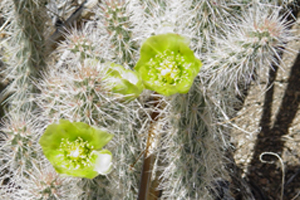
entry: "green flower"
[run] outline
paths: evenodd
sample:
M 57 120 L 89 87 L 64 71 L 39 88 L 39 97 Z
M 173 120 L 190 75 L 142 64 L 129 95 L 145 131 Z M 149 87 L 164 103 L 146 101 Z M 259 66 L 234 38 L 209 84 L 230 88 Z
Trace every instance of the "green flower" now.
M 109 67 L 104 78 L 104 79 L 110 86 L 112 88 L 112 92 L 115 93 L 123 94 L 127 100 L 132 100 L 140 95 L 144 88 L 143 82 L 138 73 L 132 70 L 126 69 L 122 66 L 114 63 L 110 63 L 108 67 Z
M 57 172 L 63 174 L 80 177 L 88 178 L 92 179 L 99 174 L 103 175 L 109 173 L 111 166 L 112 155 L 110 151 L 101 149 L 112 139 L 113 135 L 102 129 L 92 127 L 82 122 L 74 122 L 72 123 L 67 120 L 60 119 L 59 124 L 52 124 L 48 126 L 39 141 L 40 144 L 46 157 L 54 167 Z
M 171 33 L 163 34 L 150 37 L 142 44 L 140 52 L 140 57 L 134 69 L 139 73 L 140 73 L 146 88 L 167 96 L 177 93 L 187 93 L 192 85 L 195 77 L 196 77 L 202 65 L 201 61 L 195 57 L 193 51 L 189 48 L 188 43 L 185 38 L 177 34 Z

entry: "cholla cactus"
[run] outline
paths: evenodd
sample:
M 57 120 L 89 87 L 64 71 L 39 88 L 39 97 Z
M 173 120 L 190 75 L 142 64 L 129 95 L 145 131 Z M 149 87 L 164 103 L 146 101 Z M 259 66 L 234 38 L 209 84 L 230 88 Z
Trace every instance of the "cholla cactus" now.
M 47 199 L 52 198 L 56 199 L 72 197 L 73 196 L 77 197 L 81 192 L 79 188 L 77 190 L 74 184 L 75 179 L 63 177 L 59 177 L 47 160 L 42 156 L 41 149 L 37 142 L 40 135 L 43 130 L 42 124 L 36 120 L 36 117 L 29 111 L 26 112 L 10 113 L 2 124 L 1 131 L 4 135 L 4 139 L 1 143 L 0 154 L 1 152 L 1 177 L 0 196 L 4 199 Z M 67 192 L 71 188 L 75 189 L 72 195 Z
M 217 43 L 214 48 L 214 52 L 207 59 L 207 65 L 210 69 L 214 80 L 210 81 L 211 85 L 215 83 L 220 86 L 229 85 L 234 88 L 237 88 L 235 92 L 239 92 L 238 84 L 243 82 L 246 84 L 255 78 L 258 82 L 260 77 L 256 75 L 266 73 L 267 68 L 263 66 L 279 65 L 281 60 L 279 52 L 284 50 L 283 47 L 288 41 L 292 41 L 295 37 L 291 33 L 288 28 L 289 27 L 288 22 L 284 20 L 284 16 L 280 16 L 281 9 L 277 8 L 270 9 L 259 7 L 253 7 L 248 10 L 239 17 L 240 23 L 232 27 L 232 31 L 228 31 L 226 37 L 216 39 Z M 219 76 L 225 77 L 220 79 Z
M 35 143 L 39 136 L 39 132 L 42 128 L 37 122 L 31 114 L 27 111 L 26 113 L 21 112 L 13 113 L 6 118 L 2 123 L 1 132 L 4 134 L 3 141 L 1 141 L 1 169 L 18 175 L 23 176 L 26 171 L 31 168 L 32 164 L 37 156 L 38 151 L 34 151 L 39 147 Z
M 32 79 L 37 78 L 41 70 L 45 67 L 44 48 L 44 44 L 45 42 L 44 37 L 46 33 L 46 23 L 48 19 L 46 9 L 47 0 L 39 1 L 35 0 L 25 1 L 5 1 L 1 2 L 2 11 L 7 21 L 6 30 L 9 35 L 10 36 L 3 41 L 5 45 L 4 62 L 6 65 L 4 72 L 6 75 L 6 79 L 10 79 L 11 83 L 6 90 L 6 94 L 12 94 L 12 99 L 11 104 L 15 104 L 18 110 L 22 107 L 29 107 L 28 102 L 31 93 L 36 92 L 36 88 L 32 83 Z
M 7 193 L 2 196 L 8 199 L 44 199 L 42 200 L 51 199 L 77 199 L 83 192 L 77 185 L 78 180 L 74 178 L 70 177 L 64 177 L 60 176 L 46 160 L 43 161 L 39 160 L 37 164 L 32 166 L 31 170 L 25 174 L 27 175 L 14 180 L 17 181 L 17 185 L 14 185 L 14 187 L 18 186 L 18 189 L 11 190 L 11 188 L 6 189 Z M 68 192 L 72 191 L 72 193 Z
M 99 27 L 104 26 L 112 49 L 113 61 L 117 63 L 121 63 L 124 65 L 133 67 L 134 63 L 134 59 L 137 52 L 136 47 L 137 49 L 136 42 L 132 38 L 132 34 L 133 22 L 129 19 L 133 17 L 131 12 L 134 12 L 129 9 L 129 3 L 124 0 L 112 1 L 114 0 L 105 0 L 100 7 L 96 12 L 100 18 L 99 23 Z
M 259 80 L 260 76 L 273 63 L 280 64 L 279 52 L 285 44 L 294 38 L 281 11 L 284 6 L 275 1 L 265 4 L 258 2 L 218 1 L 186 1 L 134 0 L 76 1 L 78 5 L 59 0 L 45 1 L 13 1 L 5 0 L 0 3 L 6 21 L 0 29 L 11 36 L 0 41 L 4 48 L 1 52 L 5 68 L 4 74 L 11 82 L 6 92 L 14 92 L 8 102 L 7 116 L 0 130 L 5 134 L 1 137 L 0 158 L 0 198 L 19 199 L 23 197 L 30 199 L 140 199 L 204 199 L 231 198 L 229 194 L 225 197 L 214 188 L 219 179 L 228 179 L 229 175 L 225 168 L 225 152 L 229 147 L 229 135 L 230 117 L 234 116 L 242 88 L 254 80 Z M 94 144 L 84 130 L 82 136 L 77 127 L 103 127 L 114 136 Z M 43 37 L 55 38 L 50 36 L 52 32 L 61 36 L 57 42 L 57 47 L 55 51 Z M 80 22 L 79 15 L 87 12 L 93 17 Z M 57 19 L 57 15 L 62 15 L 61 24 L 50 24 Z M 107 159 L 106 167 L 97 165 L 101 159 Z M 59 126 L 65 123 L 69 124 L 71 132 Z M 67 174 L 78 178 L 62 176 L 58 173 Z M 76 21 L 78 26 L 67 29 Z

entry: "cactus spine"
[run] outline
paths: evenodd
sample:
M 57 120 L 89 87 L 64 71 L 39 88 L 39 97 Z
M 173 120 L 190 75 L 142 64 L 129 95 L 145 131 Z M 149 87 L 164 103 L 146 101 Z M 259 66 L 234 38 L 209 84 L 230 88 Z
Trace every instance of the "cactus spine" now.
M 244 87 L 254 80 L 258 81 L 271 64 L 281 62 L 278 53 L 286 43 L 294 39 L 288 24 L 280 14 L 285 2 L 270 1 L 270 3 L 235 1 L 195 1 L 125 0 L 96 2 L 92 0 L 78 2 L 80 6 L 95 5 L 90 11 L 94 18 L 64 32 L 63 39 L 53 53 L 46 52 L 48 31 L 55 28 L 49 17 L 56 18 L 54 7 L 61 13 L 76 13 L 76 5 L 65 6 L 64 2 L 57 0 L 48 1 L 28 0 L 13 1 L 5 0 L 0 3 L 6 21 L 0 29 L 9 34 L 8 38 L 1 39 L 1 57 L 3 64 L 3 75 L 11 82 L 4 93 L 12 94 L 7 102 L 8 108 L 5 119 L 1 127 L 0 148 L 0 198 L 19 199 L 93 199 L 157 199 L 213 199 L 219 195 L 214 187 L 218 179 L 227 180 L 229 175 L 225 168 L 224 152 L 229 148 L 228 140 L 230 129 L 234 125 L 230 120 L 236 113 L 236 107 Z M 124 94 L 116 94 L 107 83 L 106 74 L 113 63 L 132 70 L 143 52 L 139 52 L 144 41 L 151 35 L 176 33 L 190 40 L 190 47 L 196 57 L 204 63 L 188 93 L 165 96 L 146 89 L 137 99 L 130 101 L 124 100 Z M 59 176 L 43 155 L 37 141 L 43 133 L 46 126 L 62 118 L 72 121 L 81 121 L 93 126 L 104 126 L 114 134 L 114 138 L 106 147 L 113 155 L 112 172 L 105 176 L 98 176 L 92 180 Z M 167 67 L 161 75 L 165 77 L 169 72 Z M 144 172 L 146 179 L 140 178 Z M 148 186 L 143 185 L 145 179 Z

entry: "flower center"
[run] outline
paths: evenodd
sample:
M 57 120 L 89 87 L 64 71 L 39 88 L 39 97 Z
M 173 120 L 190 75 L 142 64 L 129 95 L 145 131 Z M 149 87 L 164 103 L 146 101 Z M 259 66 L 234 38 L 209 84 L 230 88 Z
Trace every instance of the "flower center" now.
M 177 54 L 172 51 L 168 50 L 166 50 L 161 54 L 157 54 L 154 59 L 152 57 L 148 63 L 149 68 L 150 68 L 148 73 L 150 81 L 154 81 L 156 84 L 169 85 L 175 85 L 181 82 L 181 81 L 187 73 L 187 69 L 190 65 L 181 54 L 177 53 Z
M 66 138 L 62 138 L 61 141 L 59 149 L 63 156 L 64 166 L 69 169 L 77 169 L 83 166 L 90 166 L 91 162 L 92 154 L 93 150 L 93 146 L 92 146 L 87 142 L 89 141 L 83 141 L 82 137 L 78 137 L 75 141 L 70 141 Z

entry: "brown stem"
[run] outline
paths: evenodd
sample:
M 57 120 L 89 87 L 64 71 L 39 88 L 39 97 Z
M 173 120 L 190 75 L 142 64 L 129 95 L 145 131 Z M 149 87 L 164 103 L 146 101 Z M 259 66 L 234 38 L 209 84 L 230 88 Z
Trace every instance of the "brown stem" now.
M 71 15 L 66 21 L 59 26 L 51 36 L 47 39 L 46 43 L 47 53 L 48 55 L 55 50 L 59 42 L 60 41 L 64 40 L 64 33 L 69 29 L 76 24 L 77 25 L 76 27 L 78 28 L 80 24 L 79 25 L 79 20 L 83 21 L 83 19 L 88 19 L 92 14 L 91 12 L 87 11 L 89 9 L 85 6 L 86 2 L 85 0 Z
M 144 154 L 143 166 L 141 176 L 138 198 L 137 200 L 154 200 L 158 198 L 157 196 L 158 194 L 152 192 L 153 190 L 151 178 L 154 164 L 155 158 L 156 157 L 152 150 L 156 149 L 154 144 L 157 139 L 157 135 L 154 131 L 155 128 L 158 121 L 159 117 L 158 117 L 160 113 L 158 111 L 154 111 L 151 115 L 152 122 L 151 122 L 149 130 L 148 135 L 145 153 Z M 159 99 L 155 99 L 157 100 L 154 106 L 154 110 L 160 108 L 159 101 Z
M 138 200 L 147 200 L 150 192 L 151 180 L 152 173 L 154 160 L 155 160 L 155 156 L 152 154 L 147 157 L 145 156 L 143 164 L 142 174 L 141 177 L 140 188 L 138 198 Z

